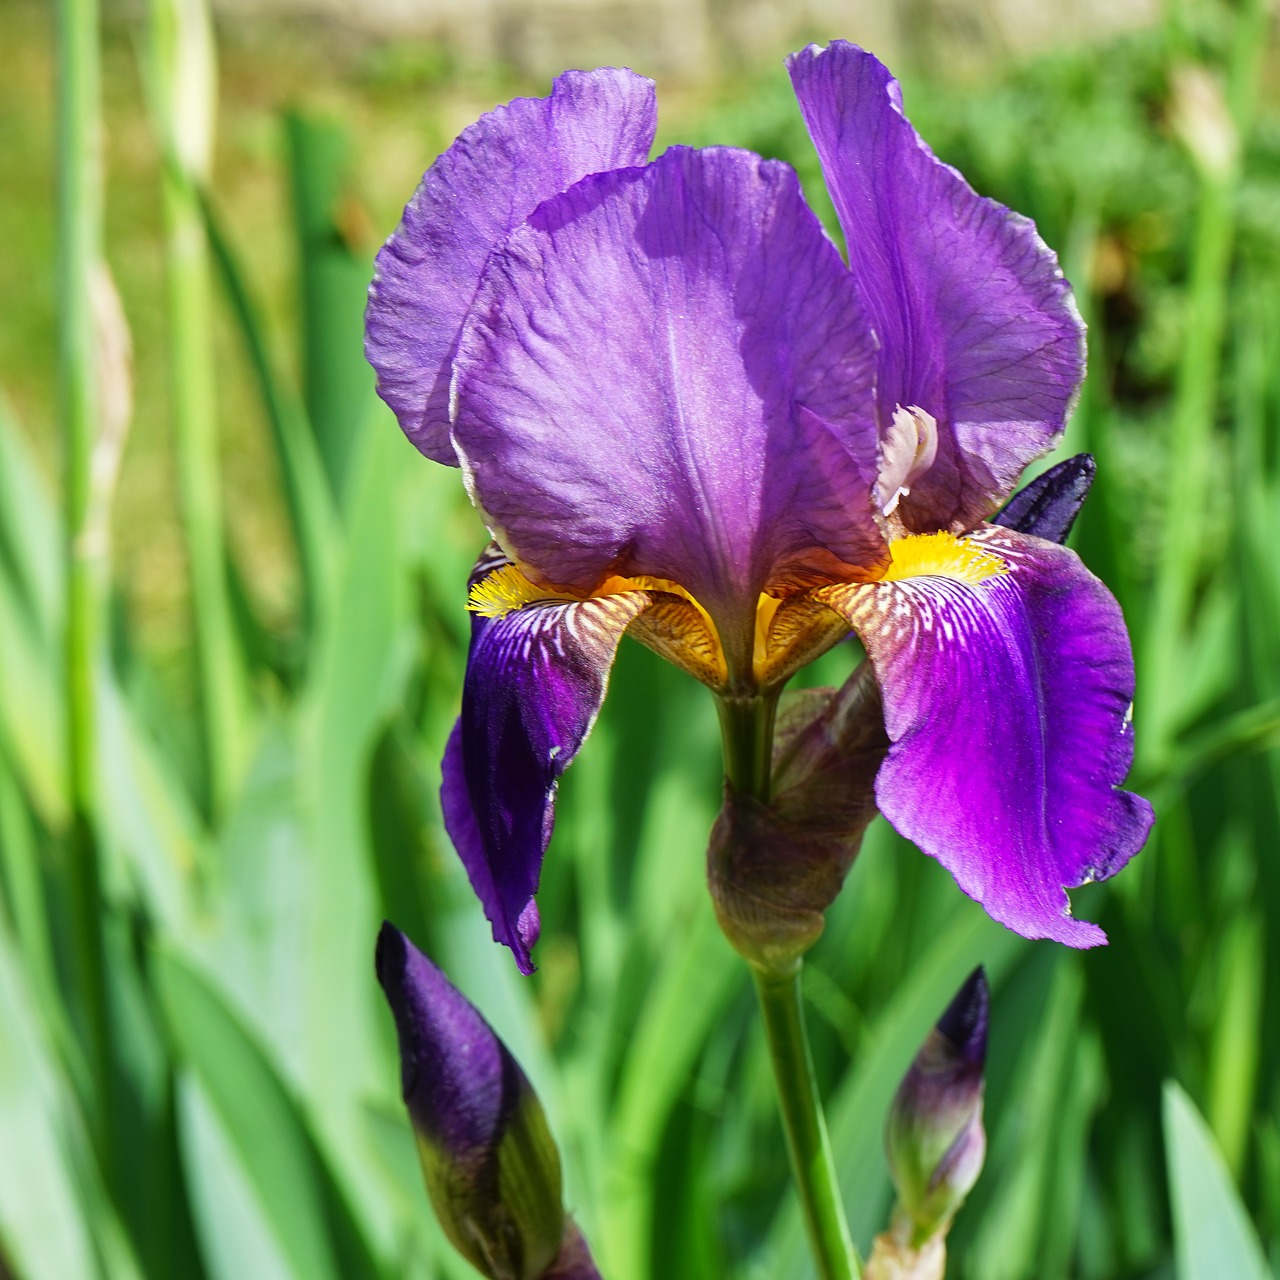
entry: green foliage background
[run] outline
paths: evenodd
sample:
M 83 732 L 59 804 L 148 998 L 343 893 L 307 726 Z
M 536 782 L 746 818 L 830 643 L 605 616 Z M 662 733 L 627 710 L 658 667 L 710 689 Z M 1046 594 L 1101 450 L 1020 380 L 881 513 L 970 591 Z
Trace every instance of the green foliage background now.
M 0 8 L 2 291 L 0 437 L 0 1276 L 16 1280 L 462 1277 L 426 1206 L 402 1109 L 392 1029 L 372 974 L 372 944 L 383 915 L 405 928 L 483 1009 L 534 1078 L 565 1153 L 570 1200 L 610 1280 L 809 1276 L 759 1026 L 744 968 L 717 934 L 703 884 L 703 845 L 719 799 L 718 741 L 709 697 L 635 644 L 624 646 L 600 725 L 566 781 L 542 893 L 541 972 L 525 981 L 493 942 L 440 826 L 437 761 L 460 698 L 466 571 L 484 536 L 453 473 L 417 458 L 376 398 L 360 352 L 361 310 L 373 252 L 429 160 L 479 111 L 532 86 L 500 68 L 464 66 L 429 44 L 336 43 L 271 25 L 221 32 L 221 115 L 210 179 L 190 157 L 183 95 L 208 48 L 184 7 L 157 0 L 149 14 L 111 10 L 104 36 L 105 251 L 132 335 L 134 408 L 118 480 L 93 461 L 104 388 L 93 379 L 94 342 L 123 332 L 111 318 L 94 330 L 77 276 L 53 265 L 78 236 L 96 254 L 91 198 L 54 215 L 55 155 L 65 181 L 77 155 L 55 113 L 52 15 L 26 2 Z M 1061 256 L 1090 326 L 1089 381 L 1061 452 L 1093 451 L 1100 471 L 1075 544 L 1124 604 L 1139 664 L 1137 788 L 1154 799 L 1160 819 L 1150 846 L 1112 885 L 1078 892 L 1076 910 L 1104 923 L 1112 945 L 1087 955 L 1018 939 L 990 922 L 937 867 L 877 822 L 806 972 L 808 1011 L 847 1203 L 861 1245 L 883 1224 L 891 1197 L 879 1137 L 886 1103 L 927 1028 L 976 962 L 993 978 L 987 1169 L 954 1231 L 951 1275 L 972 1280 L 1206 1280 L 1274 1275 L 1280 1233 L 1280 550 L 1280 125 L 1267 6 L 1176 5 L 1156 30 L 961 78 L 927 62 L 901 68 L 909 111 L 925 137 L 981 190 L 1030 215 Z M 830 210 L 780 66 L 709 84 L 663 86 L 663 141 L 733 142 L 793 161 L 819 210 Z M 73 600 L 88 624 L 84 666 L 63 641 Z M 807 682 L 838 683 L 853 663 L 847 650 L 826 657 Z M 63 0 L 64 31 L 95 34 L 93 11 Z M 57 476 L 91 475 L 89 508 Z M 55 358 L 59 335 L 99 335 Z M 90 407 L 77 435 L 75 387 Z

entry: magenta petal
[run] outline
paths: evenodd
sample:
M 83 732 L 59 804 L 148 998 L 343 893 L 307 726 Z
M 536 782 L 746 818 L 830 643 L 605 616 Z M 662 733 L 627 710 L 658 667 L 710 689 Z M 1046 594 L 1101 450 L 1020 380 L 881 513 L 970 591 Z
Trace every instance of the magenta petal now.
M 462 712 L 449 741 L 443 761 L 441 797 L 445 823 L 493 928 L 494 939 L 510 947 L 522 972 L 533 972 L 531 950 L 538 937 L 539 919 L 534 897 L 554 820 L 554 799 L 559 777 L 575 757 L 596 719 L 619 641 L 628 624 L 650 603 L 650 595 L 639 591 L 583 601 L 533 603 L 495 620 L 475 618 L 463 693 Z
M 874 57 L 853 45 L 837 41 L 824 50 L 814 45 L 789 59 L 792 81 L 846 235 L 850 264 L 881 345 L 877 393 L 882 431 L 887 432 L 895 407 L 919 406 L 938 420 L 938 456 L 930 470 L 913 484 L 900 509 L 908 528 L 964 530 L 991 514 L 1012 488 L 1026 464 L 1052 447 L 1064 425 L 1084 372 L 1083 325 L 1054 255 L 1040 240 L 1031 221 L 975 194 L 957 171 L 939 161 L 903 115 L 899 85 Z
M 946 866 L 966 893 L 978 900 L 992 917 L 1024 936 L 1050 938 L 1081 948 L 1106 941 L 1097 925 L 1071 919 L 1064 889 L 1107 878 L 1123 866 L 1145 841 L 1153 816 L 1148 801 L 1119 789 L 1133 758 L 1133 733 L 1129 718 L 1134 686 L 1132 655 L 1120 608 L 1099 580 L 1066 548 L 1009 530 L 986 525 L 972 539 L 1004 559 L 1010 571 L 975 586 L 943 577 L 921 577 L 858 588 L 847 612 L 866 645 L 884 695 L 886 726 L 892 745 L 876 781 L 877 806 L 896 829 Z
M 451 360 L 458 335 L 490 252 L 546 198 L 563 191 L 589 173 L 644 163 L 657 126 L 654 83 L 625 70 L 603 69 L 589 72 L 568 71 L 557 78 L 549 98 L 518 99 L 487 114 L 465 131 L 428 171 L 405 210 L 401 224 L 379 253 L 366 316 L 366 355 L 377 372 L 379 393 L 395 412 L 403 430 L 426 456 L 447 464 L 457 463 L 449 438 L 448 404 Z
M 874 564 L 884 556 L 871 505 L 878 449 L 870 411 L 874 351 L 852 279 L 804 200 L 792 169 L 744 152 L 676 148 L 642 170 L 598 174 L 548 202 L 492 258 L 456 355 L 454 440 L 478 503 L 504 546 L 552 582 L 587 592 L 610 571 L 679 581 L 723 624 L 728 613 L 752 628 L 757 595 L 766 582 L 831 580 L 841 564 Z

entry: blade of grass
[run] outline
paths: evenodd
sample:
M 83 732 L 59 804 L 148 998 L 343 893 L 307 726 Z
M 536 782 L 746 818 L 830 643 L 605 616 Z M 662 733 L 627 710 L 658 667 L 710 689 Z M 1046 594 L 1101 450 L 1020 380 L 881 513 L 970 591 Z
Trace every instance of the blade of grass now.
M 1204 70 L 1175 90 L 1175 113 L 1185 119 L 1181 129 L 1201 175 L 1191 260 L 1187 324 L 1178 372 L 1170 436 L 1170 465 L 1153 596 L 1143 635 L 1144 670 L 1138 693 L 1143 730 L 1137 742 L 1144 763 L 1162 763 L 1183 712 L 1180 677 L 1195 590 L 1203 564 L 1201 525 L 1213 472 L 1211 447 L 1227 308 L 1228 278 L 1235 237 L 1236 204 L 1241 178 L 1239 150 L 1250 129 L 1269 6 L 1267 0 L 1248 0 L 1236 27 L 1224 102 L 1213 97 L 1213 82 Z
M 310 424 L 334 494 L 341 505 L 349 490 L 355 434 L 362 424 L 364 407 L 373 390 L 372 370 L 363 357 L 363 311 L 373 266 L 349 245 L 364 222 L 364 214 L 347 187 L 349 142 L 346 132 L 337 124 L 293 110 L 285 119 L 293 203 L 294 240 L 298 250 L 299 302 L 305 399 Z
M 653 981 L 633 1033 L 614 1104 L 605 1175 L 605 1234 L 597 1248 L 616 1276 L 643 1278 L 652 1273 L 650 1261 L 655 1168 L 669 1115 L 687 1085 L 694 1063 L 735 990 L 740 989 L 747 975 L 715 925 L 709 903 L 700 903 L 697 913 L 680 932 L 678 947 L 669 946 Z
M 103 633 L 100 546 L 94 546 L 94 533 L 105 539 L 105 520 L 95 526 L 93 461 L 103 435 L 104 368 L 94 296 L 105 271 L 102 260 L 102 132 L 98 6 L 95 0 L 58 0 L 58 292 L 60 412 L 62 421 L 66 542 L 64 663 L 67 775 L 71 814 L 67 845 L 72 918 L 71 951 L 95 1091 L 91 1114 L 100 1152 L 105 1158 L 110 1132 L 111 1075 L 110 1022 L 106 1006 L 99 857 L 95 829 L 95 685 Z
M 78 1128 L 70 1092 L 40 1024 L 37 1001 L 27 983 L 5 927 L 0 922 L 0 1024 L 6 1029 L 0 1039 L 0 1127 L 9 1156 L 0 1161 L 0 1241 L 22 1280 L 100 1280 L 90 1233 L 91 1217 L 79 1194 L 77 1163 L 67 1147 L 77 1141 Z
M 1260 920 L 1255 913 L 1247 912 L 1234 919 L 1228 932 L 1217 941 L 1220 952 L 1218 1015 L 1212 1028 L 1208 1066 L 1208 1118 L 1229 1170 L 1238 1178 L 1243 1174 L 1249 1133 L 1255 1114 L 1255 1091 L 1262 1049 L 1264 953 Z
M 0 882 L 4 887 L 11 927 L 29 984 L 41 1007 L 52 1009 L 60 1006 L 52 941 L 38 850 L 29 814 L 4 752 L 0 749 Z
M 43 648 L 54 649 L 59 632 L 63 597 L 62 531 L 53 497 L 25 439 L 6 396 L 0 390 L 0 574 L 7 574 L 15 588 L 16 597 L 24 604 Z
M 181 1059 L 192 1073 L 243 1168 L 262 1223 L 268 1228 L 290 1275 L 301 1280 L 337 1280 L 340 1274 L 327 1225 L 317 1163 L 297 1108 L 262 1053 L 204 979 L 166 950 L 155 956 L 157 985 L 163 1012 Z M 199 1128 L 182 1132 L 183 1147 L 198 1140 Z M 202 1153 L 197 1149 L 184 1152 L 188 1165 Z
M 302 1002 L 304 1087 L 318 1130 L 353 1203 L 384 1239 L 390 1227 L 386 1206 L 359 1169 L 368 1154 L 359 1099 L 377 1090 L 380 1075 L 374 1027 L 381 999 L 369 965 L 379 920 L 376 873 L 367 818 L 365 780 L 380 731 L 400 697 L 410 652 L 405 643 L 406 577 L 398 551 L 403 442 L 383 405 L 371 399 L 360 427 L 351 505 L 353 517 L 337 578 L 337 595 L 329 624 L 317 638 L 317 651 L 298 721 L 301 767 L 300 803 L 312 859 L 305 928 L 305 980 Z
M 59 653 L 43 648 L 29 624 L 8 578 L 0 573 L 0 672 L 0 735 L 8 745 L 20 783 L 47 828 L 58 832 L 69 824 L 70 801 L 67 792 L 66 722 L 59 685 Z
M 197 189 L 209 179 L 213 141 L 216 85 L 215 51 L 211 21 L 203 0 L 152 0 L 149 11 L 149 75 L 152 111 L 165 162 L 162 169 L 168 291 L 174 441 L 191 585 L 205 760 L 206 808 L 215 821 L 224 813 L 246 765 L 250 744 L 250 702 L 244 663 L 229 594 L 218 449 L 212 319 L 207 237 Z
M 277 1236 L 251 1181 L 242 1157 L 196 1072 L 184 1067 L 177 1076 L 176 1091 L 185 1180 L 190 1190 L 203 1262 L 212 1280 L 239 1280 L 251 1276 L 258 1280 L 300 1280 Z
M 322 463 L 299 398 L 278 374 L 260 317 L 261 313 L 206 191 L 201 193 L 201 209 L 210 245 L 266 411 L 284 487 L 292 532 L 303 581 L 304 615 L 308 632 L 313 634 L 329 616 L 333 603 L 334 567 L 340 544 L 339 522 Z
M 1272 1280 L 1255 1232 L 1229 1176 L 1219 1150 L 1190 1098 L 1177 1083 L 1170 1081 L 1165 1084 L 1163 1109 L 1168 1161 L 1168 1173 L 1176 1239 L 1178 1280 L 1215 1280 L 1229 1276 L 1234 1280 Z

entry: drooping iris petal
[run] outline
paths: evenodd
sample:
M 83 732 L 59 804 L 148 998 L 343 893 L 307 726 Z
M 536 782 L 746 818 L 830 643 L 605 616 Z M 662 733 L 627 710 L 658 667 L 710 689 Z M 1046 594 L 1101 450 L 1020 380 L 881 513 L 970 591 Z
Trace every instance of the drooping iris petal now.
M 446 827 L 492 925 L 495 939 L 511 948 L 522 972 L 533 972 L 531 949 L 538 937 L 539 919 L 534 897 L 553 822 L 557 782 L 589 734 L 605 694 L 609 670 L 625 627 L 653 600 L 649 592 L 633 591 L 596 599 L 531 603 L 496 619 L 474 618 L 460 717 L 449 740 L 442 765 L 442 805 Z M 491 556 L 480 563 L 490 568 L 503 562 Z
M 1134 685 L 1130 647 L 1119 606 L 1071 551 L 1046 541 L 987 525 L 964 541 L 1001 557 L 1008 571 L 975 584 L 942 574 L 830 589 L 825 598 L 856 627 L 876 668 L 891 747 L 875 783 L 878 808 L 898 831 L 949 868 L 964 891 L 979 901 L 992 917 L 1025 936 L 1052 938 L 1073 946 L 1092 946 L 1106 940 L 1097 925 L 1070 919 L 1065 889 L 1108 878 L 1142 846 L 1153 817 L 1146 800 L 1119 789 L 1131 763 L 1134 745 L 1129 717 Z
M 470 126 L 430 168 L 405 210 L 401 225 L 378 254 L 366 318 L 366 355 L 377 372 L 379 393 L 395 412 L 403 430 L 425 455 L 441 463 L 457 463 L 449 438 L 448 400 L 453 349 L 490 252 L 546 198 L 564 190 L 589 173 L 645 163 L 657 125 L 654 83 L 623 69 L 587 71 L 568 71 L 557 78 L 549 98 L 518 99 L 487 114 Z
M 766 584 L 826 581 L 885 558 L 870 502 L 877 462 L 874 425 L 870 417 L 874 351 L 852 279 L 805 203 L 792 169 L 738 150 L 675 148 L 642 170 L 597 174 L 543 205 L 490 261 L 455 359 L 456 412 L 453 438 L 476 500 L 503 545 L 548 582 L 587 593 L 609 572 L 672 579 L 692 593 L 718 623 L 731 663 L 749 643 L 757 596 Z
M 1028 462 L 1046 452 L 1061 432 L 1083 374 L 1083 325 L 1056 260 L 1029 220 L 975 194 L 957 171 L 939 162 L 903 114 L 898 84 L 873 56 L 844 41 L 810 47 L 788 60 L 792 81 L 847 239 L 849 260 L 880 342 L 877 396 L 883 432 L 889 433 L 895 408 L 919 407 L 938 421 L 937 455 L 928 472 L 915 480 L 899 509 L 908 530 L 968 529 L 996 509 Z

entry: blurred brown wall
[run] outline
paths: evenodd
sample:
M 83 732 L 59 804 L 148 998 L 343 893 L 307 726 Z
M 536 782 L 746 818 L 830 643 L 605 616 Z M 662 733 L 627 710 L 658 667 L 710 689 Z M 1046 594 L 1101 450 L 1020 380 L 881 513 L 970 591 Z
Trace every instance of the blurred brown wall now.
M 214 0 L 226 16 L 274 13 L 320 16 L 373 33 L 439 37 L 473 58 L 497 58 L 519 69 L 544 75 L 569 66 L 620 63 L 686 76 L 753 63 L 810 39 L 850 38 L 871 48 L 890 63 L 909 55 L 917 66 L 972 64 L 979 67 L 985 58 L 1037 50 L 1063 43 L 1083 43 L 1150 22 L 1157 16 L 1158 0 L 1073 0 L 1068 5 L 1044 0 L 292 0 Z

